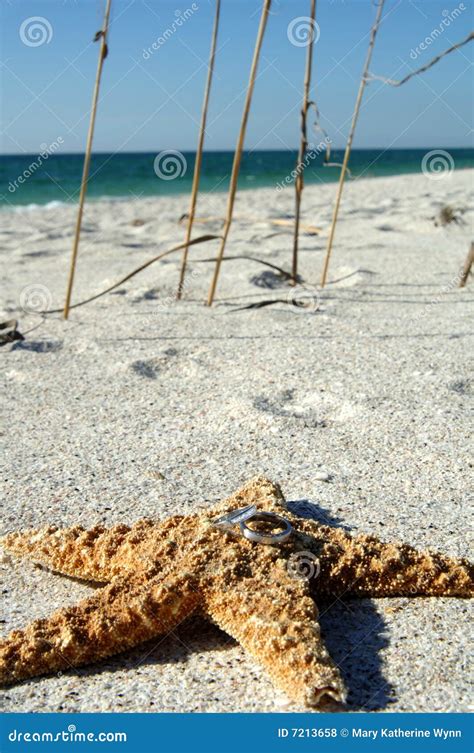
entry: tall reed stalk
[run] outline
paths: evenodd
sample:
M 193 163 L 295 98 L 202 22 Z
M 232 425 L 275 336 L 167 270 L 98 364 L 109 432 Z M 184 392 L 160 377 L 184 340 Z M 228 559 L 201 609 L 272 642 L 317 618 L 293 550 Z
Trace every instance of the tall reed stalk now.
M 264 0 L 251 68 L 239 134 L 234 158 L 232 171 L 222 238 L 208 295 L 207 305 L 212 306 L 216 290 L 223 257 L 232 222 L 235 199 L 245 136 L 256 78 L 259 59 L 265 31 L 272 0 Z
M 350 156 L 355 131 L 359 115 L 364 92 L 368 79 L 368 73 L 377 34 L 380 24 L 384 4 L 385 0 L 379 0 L 377 8 L 376 17 L 371 30 L 368 49 L 364 67 L 353 114 L 351 126 L 345 150 L 344 158 L 342 164 L 330 231 L 327 246 L 323 270 L 321 280 L 321 287 L 325 286 L 329 267 L 336 227 L 342 195 L 346 173 Z
M 311 103 L 309 99 L 310 93 L 313 52 L 316 33 L 315 25 L 316 9 L 316 0 L 310 0 L 310 27 L 309 32 L 310 36 L 307 47 L 305 73 L 303 91 L 303 99 L 301 111 L 301 138 L 296 167 L 295 192 L 295 216 L 293 245 L 292 268 L 292 283 L 296 284 L 298 273 L 298 257 L 300 217 L 302 194 L 304 186 L 304 162 L 308 145 L 307 136 L 307 116 Z
M 70 307 L 79 245 L 85 199 L 88 181 L 94 131 L 103 64 L 108 52 L 107 39 L 109 27 L 111 4 L 111 0 L 107 0 L 104 15 L 103 28 L 95 37 L 101 41 L 96 76 L 94 87 L 88 134 L 85 153 L 79 200 L 79 204 L 68 280 L 65 303 L 63 313 L 64 319 L 68 318 Z
M 191 237 L 195 215 L 202 163 L 202 157 L 209 102 L 213 74 L 220 15 L 220 10 L 221 0 L 216 0 L 215 13 L 208 67 L 208 71 L 203 102 L 199 136 L 195 162 L 189 214 L 186 235 L 186 246 L 183 253 L 177 295 L 178 300 L 182 297 L 188 258 L 188 245 Z

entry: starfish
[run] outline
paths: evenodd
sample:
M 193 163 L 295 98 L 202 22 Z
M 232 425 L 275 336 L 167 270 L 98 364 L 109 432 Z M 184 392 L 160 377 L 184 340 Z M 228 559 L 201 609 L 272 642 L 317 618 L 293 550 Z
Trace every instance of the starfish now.
M 16 630 L 0 643 L 0 682 L 7 683 L 95 662 L 150 639 L 166 635 L 193 612 L 201 612 L 234 638 L 266 669 L 273 681 L 292 700 L 312 707 L 329 698 L 343 703 L 346 693 L 341 675 L 325 647 L 318 622 L 317 600 L 329 597 L 450 596 L 467 597 L 473 594 L 473 567 L 466 559 L 453 559 L 438 553 L 421 552 L 406 544 L 383 543 L 371 535 L 350 536 L 345 531 L 294 515 L 288 508 L 279 486 L 260 476 L 216 506 L 189 516 L 176 515 L 163 521 L 141 520 L 130 526 L 58 529 L 53 527 L 7 534 L 0 543 L 14 554 L 25 555 L 59 573 L 103 584 L 92 596 L 71 607 L 60 609 L 47 618 L 35 620 L 23 630 Z M 216 528 L 215 518 L 248 505 L 285 517 L 294 529 L 289 539 L 275 546 L 247 540 L 238 530 Z M 261 532 L 269 522 L 254 520 L 246 524 Z

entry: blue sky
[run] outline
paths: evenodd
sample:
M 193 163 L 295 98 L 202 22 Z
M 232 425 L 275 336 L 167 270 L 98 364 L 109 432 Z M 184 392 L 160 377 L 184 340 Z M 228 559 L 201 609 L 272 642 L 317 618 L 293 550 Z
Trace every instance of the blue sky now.
M 159 49 L 148 56 L 144 53 L 173 23 L 177 16 L 192 6 L 192 0 L 112 0 L 112 21 L 109 40 L 109 56 L 105 64 L 94 145 L 96 151 L 155 151 L 159 149 L 195 149 L 214 6 L 213 0 L 195 0 L 196 9 Z M 84 148 L 98 49 L 90 40 L 101 24 L 105 0 L 2 0 L 2 139 L 0 147 L 3 153 L 37 153 L 41 146 L 62 138 L 62 152 L 81 152 Z M 430 71 L 397 89 L 373 81 L 367 88 L 354 147 L 455 147 L 472 145 L 472 43 L 448 56 Z M 320 108 L 323 124 L 336 147 L 343 145 L 349 126 L 375 9 L 371 0 L 319 0 L 317 13 L 320 35 L 314 53 L 312 94 Z M 274 149 L 295 148 L 299 137 L 299 115 L 306 48 L 291 44 L 286 30 L 294 18 L 308 15 L 310 0 L 274 0 L 265 40 L 246 141 L 248 148 Z M 467 35 L 472 27 L 472 3 L 467 0 L 386 0 L 384 19 L 377 40 L 372 67 L 373 73 L 399 78 L 429 61 L 432 57 Z M 206 149 L 234 149 L 261 6 L 260 0 L 222 0 L 222 15 L 206 145 Z M 39 15 L 49 41 L 35 47 L 24 43 L 20 35 L 22 23 Z M 441 34 L 430 36 L 456 8 L 456 16 Z M 426 50 L 413 53 L 426 37 L 433 39 Z

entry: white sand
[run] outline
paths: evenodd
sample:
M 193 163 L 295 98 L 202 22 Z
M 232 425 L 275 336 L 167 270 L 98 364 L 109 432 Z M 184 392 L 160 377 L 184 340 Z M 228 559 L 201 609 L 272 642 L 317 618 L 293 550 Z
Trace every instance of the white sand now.
M 114 293 L 71 313 L 70 321 L 24 313 L 19 305 L 60 305 L 65 289 L 75 211 L 73 207 L 1 212 L 2 265 L 6 279 L 3 319 L 17 314 L 22 332 L 38 325 L 23 342 L 1 348 L 5 433 L 4 478 L 5 530 L 55 523 L 61 525 L 107 523 L 193 510 L 227 494 L 259 471 L 281 482 L 289 499 L 313 501 L 321 516 L 351 529 L 459 555 L 467 554 L 470 419 L 473 279 L 460 291 L 455 281 L 472 237 L 472 209 L 464 214 L 466 224 L 435 227 L 432 218 L 442 204 L 468 208 L 474 172 L 463 170 L 438 181 L 421 175 L 361 181 L 347 186 L 334 251 L 330 284 L 320 296 L 318 310 L 302 311 L 284 304 L 234 313 L 233 308 L 266 298 L 287 298 L 289 288 L 265 289 L 254 284 L 266 269 L 249 261 L 225 262 L 216 306 L 211 310 L 202 306 L 210 278 L 210 264 L 192 264 L 192 279 L 182 303 L 172 301 L 178 270 L 178 255 L 153 266 Z M 6 690 L 5 708 L 26 711 L 166 710 L 200 711 L 289 710 L 261 670 L 223 632 L 194 619 L 166 641 L 138 648 L 96 667 L 30 682 Z M 323 608 L 322 625 L 330 649 L 350 686 L 350 708 L 422 711 L 459 711 L 467 709 L 468 603 L 459 599 L 417 599 L 339 602 Z M 180 241 L 184 232 L 175 222 L 187 208 L 188 196 L 90 204 L 87 208 L 75 292 L 76 300 L 101 289 L 156 253 Z M 19 561 L 4 563 L 5 631 L 88 594 L 89 587 Z M 301 240 L 301 273 L 310 285 L 319 280 L 335 185 L 306 187 L 303 221 L 323 227 L 322 235 Z M 289 268 L 292 236 L 265 223 L 235 222 L 227 254 L 252 254 Z M 293 192 L 269 189 L 240 193 L 236 217 L 267 217 L 293 212 Z M 222 194 L 201 201 L 200 215 L 223 215 L 226 196 Z M 215 252 L 216 242 L 191 250 L 192 258 L 207 258 Z M 139 217 L 146 225 L 130 226 Z

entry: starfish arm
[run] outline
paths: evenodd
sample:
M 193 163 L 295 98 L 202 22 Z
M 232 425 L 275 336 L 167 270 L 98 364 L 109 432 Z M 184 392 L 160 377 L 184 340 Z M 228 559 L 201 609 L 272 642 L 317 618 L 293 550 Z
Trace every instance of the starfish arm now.
M 119 525 L 109 528 L 98 525 L 91 529 L 85 529 L 79 526 L 63 529 L 52 526 L 7 534 L 0 541 L 1 546 L 6 550 L 17 555 L 24 556 L 59 573 L 86 580 L 100 582 L 109 582 L 113 577 L 142 569 L 150 565 L 147 555 L 150 544 L 154 545 L 153 555 L 161 553 L 165 559 L 167 537 L 183 518 L 176 516 L 161 523 L 148 520 L 140 520 L 131 527 L 124 525 Z M 160 537 L 164 543 L 161 552 L 157 552 L 156 541 Z M 150 537 L 152 530 L 155 535 Z
M 437 552 L 421 551 L 409 545 L 397 543 L 385 543 L 373 536 L 363 535 L 352 537 L 343 531 L 305 520 L 299 528 L 312 536 L 306 542 L 306 547 L 318 556 L 320 567 L 319 577 L 312 582 L 316 592 L 337 595 L 382 597 L 415 595 L 469 597 L 474 594 L 474 569 L 472 563 L 463 558 L 452 558 Z
M 251 578 L 223 587 L 222 583 L 210 589 L 205 597 L 205 610 L 209 617 L 221 628 L 236 639 L 267 671 L 276 685 L 292 700 L 314 707 L 326 696 L 340 702 L 345 699 L 345 688 L 338 670 L 334 664 L 321 638 L 317 607 L 308 594 L 307 583 L 289 577 L 283 564 L 279 569 L 275 580 Z
M 150 580 L 142 577 L 118 579 L 78 605 L 56 611 L 50 618 L 36 620 L 23 630 L 15 630 L 4 640 L 0 642 L 0 683 L 5 684 L 95 662 L 155 637 L 166 634 L 190 614 L 198 605 L 198 594 L 189 575 L 182 575 L 162 581 L 158 575 Z

